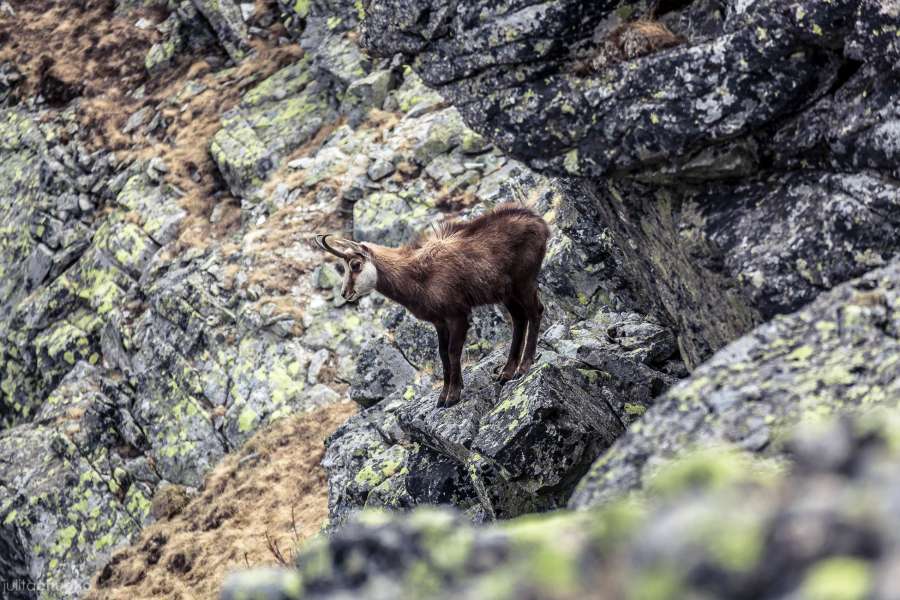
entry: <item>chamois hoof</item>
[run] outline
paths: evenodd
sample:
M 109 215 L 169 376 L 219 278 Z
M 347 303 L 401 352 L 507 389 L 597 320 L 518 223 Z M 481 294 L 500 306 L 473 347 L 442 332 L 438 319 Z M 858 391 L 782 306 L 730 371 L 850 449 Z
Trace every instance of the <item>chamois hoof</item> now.
M 517 376 L 516 372 L 508 372 L 504 371 L 497 374 L 495 381 L 500 384 L 504 384 L 516 378 Z
M 442 406 L 448 408 L 453 406 L 460 402 L 461 396 L 461 390 L 452 390 L 446 397 Z
M 437 401 L 436 405 L 439 409 L 440 408 L 444 407 L 446 402 L 447 396 L 447 389 L 443 389 L 440 394 Z
M 529 364 L 530 365 L 522 365 L 515 371 L 514 379 L 519 379 L 525 377 L 531 369 L 533 365 Z

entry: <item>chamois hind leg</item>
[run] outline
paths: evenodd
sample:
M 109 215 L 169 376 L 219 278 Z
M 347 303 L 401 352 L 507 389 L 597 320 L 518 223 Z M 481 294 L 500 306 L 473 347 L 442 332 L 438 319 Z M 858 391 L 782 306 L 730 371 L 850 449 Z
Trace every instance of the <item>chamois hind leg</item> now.
M 504 383 L 513 379 L 515 375 L 522 353 L 528 321 L 525 309 L 516 300 L 510 299 L 503 302 L 511 317 L 512 335 L 508 358 L 504 366 L 496 378 L 498 382 Z
M 443 406 L 448 407 L 452 406 L 459 402 L 463 385 L 462 381 L 461 366 L 461 361 L 465 340 L 469 325 L 468 315 L 464 315 L 460 317 L 448 319 L 449 341 L 448 348 L 449 352 L 450 374 L 450 383 L 448 392 L 444 402 Z
M 450 375 L 451 371 L 449 355 L 449 330 L 446 323 L 443 322 L 435 324 L 438 337 L 438 348 L 443 370 L 443 387 L 437 403 L 439 407 L 444 405 L 450 386 Z
M 525 308 L 528 318 L 528 327 L 524 351 L 515 376 L 524 376 L 532 367 L 536 350 L 537 338 L 538 338 L 544 307 L 540 300 L 536 284 L 532 289 L 525 297 L 526 299 Z

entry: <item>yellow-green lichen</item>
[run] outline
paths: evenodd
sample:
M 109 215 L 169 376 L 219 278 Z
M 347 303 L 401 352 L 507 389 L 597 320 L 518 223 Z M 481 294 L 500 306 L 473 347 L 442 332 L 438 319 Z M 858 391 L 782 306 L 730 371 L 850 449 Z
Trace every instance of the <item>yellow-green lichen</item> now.
M 864 561 L 854 557 L 847 556 L 824 559 L 810 568 L 801 586 L 802 597 L 807 600 L 862 600 L 869 595 L 872 584 L 872 575 L 870 565 Z

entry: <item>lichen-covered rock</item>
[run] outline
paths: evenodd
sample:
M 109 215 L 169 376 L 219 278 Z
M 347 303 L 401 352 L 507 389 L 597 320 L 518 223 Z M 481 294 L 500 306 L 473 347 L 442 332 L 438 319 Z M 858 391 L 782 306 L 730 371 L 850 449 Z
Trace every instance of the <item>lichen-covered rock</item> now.
M 341 111 L 350 116 L 351 122 L 360 122 L 370 109 L 381 109 L 394 81 L 394 74 L 388 70 L 378 70 L 349 84 L 345 93 L 341 108 Z
M 356 378 L 351 381 L 351 398 L 365 407 L 369 406 L 385 398 L 398 390 L 402 390 L 414 379 L 415 369 L 398 349 L 383 340 L 371 340 L 362 346 L 356 358 Z
M 898 570 L 896 558 L 900 545 L 896 529 L 898 491 L 897 414 L 895 410 L 870 419 L 826 422 L 790 435 L 785 446 L 793 459 L 790 467 L 725 447 L 696 452 L 669 463 L 655 475 L 646 494 L 587 511 L 528 516 L 488 527 L 474 527 L 457 513 L 424 508 L 402 516 L 366 511 L 329 539 L 313 540 L 295 559 L 296 568 L 232 582 L 223 589 L 222 598 L 238 598 L 265 589 L 275 598 L 309 599 L 348 596 L 373 599 L 405 597 L 456 598 L 640 598 L 729 597 L 821 599 L 826 598 L 892 598 Z M 278 583 L 292 576 L 299 585 Z
M 428 198 L 417 197 L 410 193 L 378 193 L 370 195 L 354 204 L 354 239 L 360 241 L 369 241 L 385 245 L 396 246 L 413 241 L 418 233 L 437 220 L 440 214 Z
M 282 158 L 308 140 L 325 124 L 337 117 L 327 87 L 314 79 L 308 59 L 302 59 L 296 63 L 284 68 L 245 94 L 238 108 L 232 110 L 223 117 L 221 130 L 215 135 L 210 147 L 211 154 L 234 194 L 241 197 L 250 197 L 277 167 Z
M 10 573 L 19 573 L 21 584 L 29 580 L 43 582 L 48 593 L 42 597 L 63 599 L 81 595 L 84 584 L 114 549 L 138 531 L 148 515 L 153 486 L 159 481 L 156 472 L 142 453 L 148 449 L 148 440 L 128 412 L 133 399 L 128 389 L 81 361 L 44 404 L 34 421 L 4 431 L 0 438 L 1 489 L 0 514 L 10 546 Z
M 630 170 L 719 143 L 766 123 L 826 90 L 838 61 L 827 45 L 833 38 L 847 34 L 855 3 L 808 0 L 798 12 L 777 3 L 767 3 L 769 11 L 739 6 L 713 40 L 699 40 L 623 64 L 584 79 L 560 67 L 572 46 L 590 39 L 599 23 L 614 25 L 616 4 L 550 0 L 508 11 L 497 10 L 482 2 L 472 2 L 461 11 L 450 11 L 425 0 L 379 0 L 370 4 L 363 27 L 362 44 L 377 56 L 401 52 L 416 54 L 415 68 L 428 84 L 439 89 L 460 108 L 468 123 L 512 154 L 561 173 L 599 175 L 612 170 Z M 737 100 L 750 95 L 767 99 L 749 108 Z M 640 2 L 626 8 L 639 12 Z M 792 59 L 802 52 L 805 60 Z M 688 63 L 691 70 L 677 68 Z M 634 98 L 646 98 L 635 105 Z
M 647 472 L 664 459 L 682 453 L 695 446 L 726 442 L 750 451 L 767 453 L 790 424 L 816 416 L 897 403 L 900 347 L 896 335 L 900 302 L 900 263 L 895 262 L 822 295 L 808 307 L 792 315 L 775 319 L 726 347 L 684 381 L 662 396 L 640 421 L 594 464 L 589 473 L 579 484 L 569 506 L 580 508 L 596 505 L 643 485 Z

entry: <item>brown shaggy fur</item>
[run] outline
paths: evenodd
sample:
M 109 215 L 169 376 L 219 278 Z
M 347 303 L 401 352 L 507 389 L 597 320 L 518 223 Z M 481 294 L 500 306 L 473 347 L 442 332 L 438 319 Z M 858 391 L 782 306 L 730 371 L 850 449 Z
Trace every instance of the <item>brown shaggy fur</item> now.
M 396 249 L 369 243 L 342 242 L 348 250 L 335 252 L 326 242 L 319 245 L 346 260 L 344 293 L 347 298 L 354 298 L 355 273 L 362 271 L 362 263 L 371 261 L 377 272 L 376 290 L 407 308 L 416 317 L 434 324 L 438 333 L 440 353 L 444 370 L 444 387 L 438 405 L 450 406 L 458 402 L 462 385 L 460 361 L 472 307 L 489 304 L 504 304 L 512 318 L 513 334 L 509 357 L 499 376 L 499 381 L 507 381 L 528 371 L 532 365 L 543 308 L 538 295 L 537 277 L 546 251 L 549 228 L 539 216 L 524 207 L 507 204 L 470 221 L 453 221 L 442 223 L 432 231 L 421 235 L 411 244 Z
M 611 31 L 599 46 L 594 49 L 591 55 L 575 62 L 572 68 L 572 73 L 581 76 L 589 76 L 617 63 L 653 54 L 661 50 L 685 43 L 685 39 L 675 34 L 664 24 L 658 21 L 641 19 L 622 24 Z

